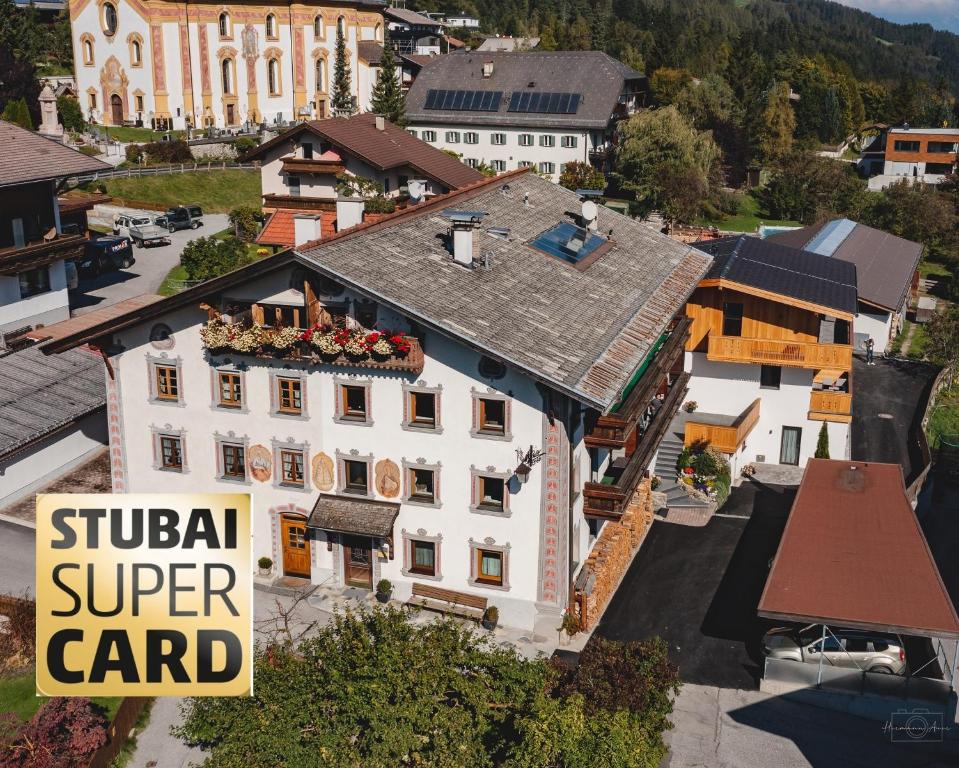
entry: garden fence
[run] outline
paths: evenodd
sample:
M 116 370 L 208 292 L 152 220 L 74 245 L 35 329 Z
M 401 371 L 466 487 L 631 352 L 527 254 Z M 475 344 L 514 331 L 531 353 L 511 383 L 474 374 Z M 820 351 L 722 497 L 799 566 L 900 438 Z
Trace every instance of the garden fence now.
M 125 168 L 121 168 L 80 175 L 76 177 L 80 184 L 110 179 L 123 178 L 136 178 L 151 176 L 226 170 L 254 170 L 260 167 L 258 163 L 234 163 L 223 161 L 216 162 L 209 161 L 204 163 L 198 162 L 174 164 L 162 166 L 140 166 Z

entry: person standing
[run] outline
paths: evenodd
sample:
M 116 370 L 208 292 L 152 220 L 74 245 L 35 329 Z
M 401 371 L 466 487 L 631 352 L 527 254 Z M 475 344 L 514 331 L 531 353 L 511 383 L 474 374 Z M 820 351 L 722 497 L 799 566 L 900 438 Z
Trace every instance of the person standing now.
M 866 359 L 867 365 L 874 365 L 874 341 L 871 336 L 867 338 L 865 343 L 866 355 Z

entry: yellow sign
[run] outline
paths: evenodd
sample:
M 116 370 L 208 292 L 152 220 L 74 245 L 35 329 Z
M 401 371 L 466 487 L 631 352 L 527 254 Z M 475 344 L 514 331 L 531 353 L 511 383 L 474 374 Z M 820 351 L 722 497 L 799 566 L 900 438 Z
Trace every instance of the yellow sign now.
M 248 695 L 252 692 L 252 573 L 250 499 L 248 494 L 42 494 L 37 496 L 37 694 L 52 696 L 215 696 Z

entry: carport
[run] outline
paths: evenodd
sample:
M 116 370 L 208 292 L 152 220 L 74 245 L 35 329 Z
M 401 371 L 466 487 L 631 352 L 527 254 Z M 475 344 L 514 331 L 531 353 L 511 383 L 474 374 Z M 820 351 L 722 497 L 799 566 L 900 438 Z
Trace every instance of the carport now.
M 847 693 L 874 693 L 905 698 L 941 700 L 955 690 L 959 656 L 959 634 L 959 619 L 907 496 L 900 466 L 891 464 L 814 459 L 808 462 L 803 480 L 795 500 L 758 607 L 759 616 L 779 621 L 823 625 L 823 643 L 832 626 L 931 639 L 936 655 L 921 665 L 926 670 L 937 660 L 942 670 L 944 681 L 914 677 L 923 670 L 911 667 L 907 678 L 869 674 L 856 668 L 839 670 L 824 663 L 820 652 L 818 665 L 766 659 L 766 676 L 780 683 L 830 688 Z

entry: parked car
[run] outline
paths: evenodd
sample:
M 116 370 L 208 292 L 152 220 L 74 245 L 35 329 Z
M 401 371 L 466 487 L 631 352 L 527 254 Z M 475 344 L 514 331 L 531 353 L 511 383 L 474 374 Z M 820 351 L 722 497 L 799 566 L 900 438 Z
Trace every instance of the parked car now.
M 188 229 L 186 228 L 195 229 L 203 225 L 203 211 L 199 205 L 188 205 L 169 209 L 166 214 L 168 226 L 168 231 L 172 233 L 177 230 Z
M 137 214 L 125 212 L 115 216 L 113 227 L 113 234 L 116 236 L 129 236 L 129 230 L 131 226 L 142 226 L 155 223 L 156 216 L 152 216 L 148 214 Z
M 85 243 L 84 254 L 78 261 L 77 268 L 81 277 L 96 277 L 103 273 L 129 267 L 135 262 L 131 240 L 127 237 L 104 236 Z
M 770 658 L 818 664 L 844 668 L 860 669 L 871 672 L 900 675 L 905 674 L 907 668 L 904 644 L 900 635 L 851 629 L 829 628 L 824 641 L 822 625 L 809 625 L 801 628 L 787 627 L 772 629 L 763 636 L 764 655 Z

